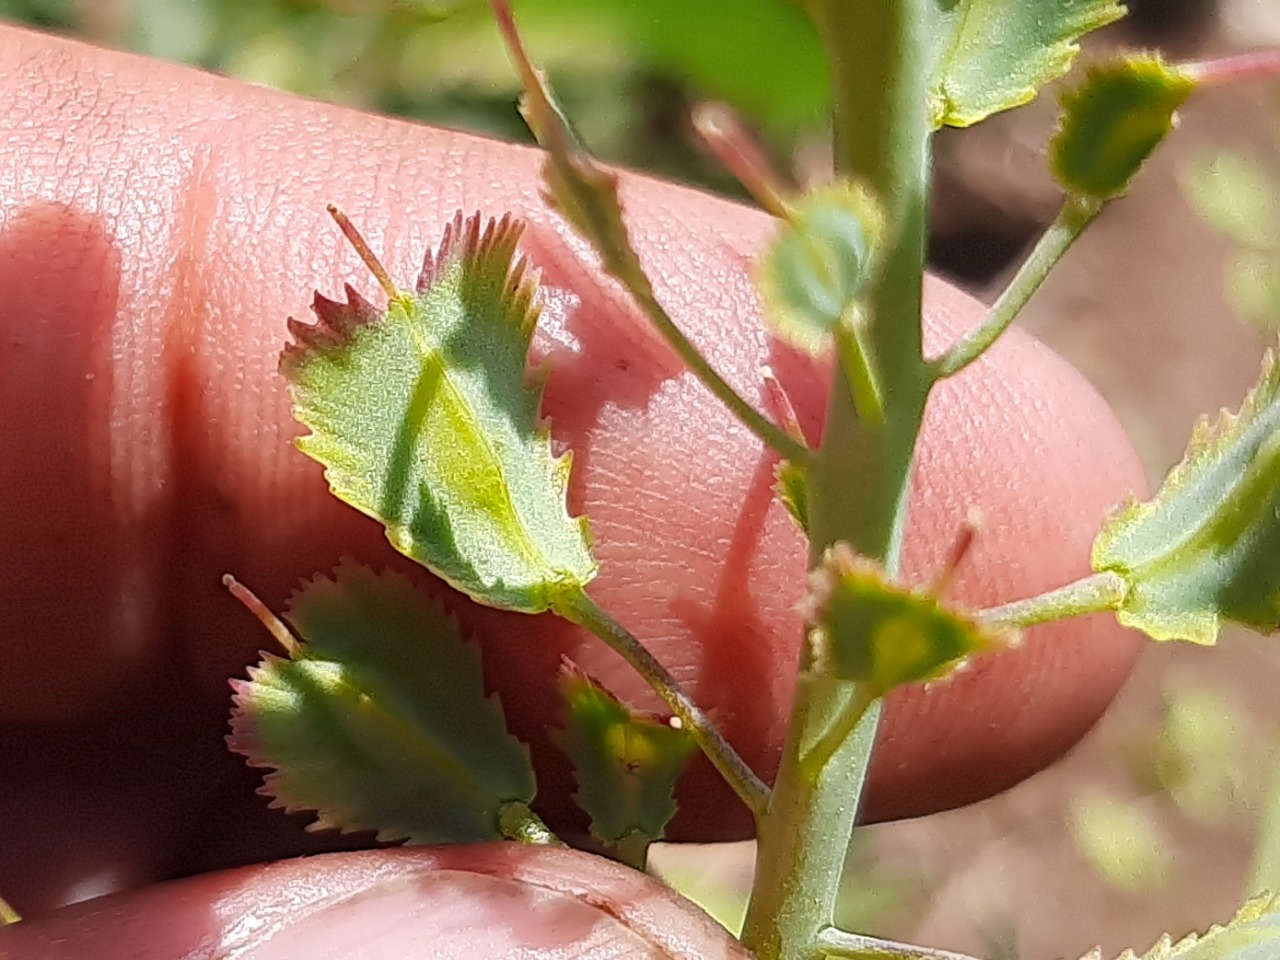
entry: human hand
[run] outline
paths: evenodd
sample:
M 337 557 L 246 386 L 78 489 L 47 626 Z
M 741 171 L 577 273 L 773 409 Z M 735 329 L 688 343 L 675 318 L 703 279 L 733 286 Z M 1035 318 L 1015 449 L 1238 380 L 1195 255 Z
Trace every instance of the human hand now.
M 343 206 L 403 283 L 457 208 L 527 217 L 525 248 L 550 289 L 536 349 L 554 360 L 544 408 L 557 438 L 574 448 L 573 505 L 591 517 L 602 569 L 593 594 L 667 664 L 761 775 L 771 776 L 781 748 L 798 640 L 805 546 L 771 493 L 772 460 L 678 364 L 539 199 L 535 152 L 281 96 L 190 71 L 8 29 L 0 32 L 0 211 L 0 472 L 7 501 L 0 518 L 0 893 L 31 917 L 73 898 L 343 843 L 310 837 L 251 793 L 258 778 L 226 751 L 227 678 L 240 675 L 268 638 L 218 585 L 229 570 L 278 609 L 296 583 L 350 555 L 370 565 L 406 567 L 374 524 L 329 497 L 317 468 L 292 448 L 295 427 L 276 367 L 287 315 L 302 315 L 313 287 L 335 296 L 344 280 L 368 290 L 364 271 L 324 216 L 327 202 Z M 934 394 L 921 446 L 904 569 L 915 580 L 935 572 L 971 506 L 987 521 L 955 581 L 954 596 L 976 608 L 1036 593 L 1086 573 L 1088 545 L 1105 509 L 1144 483 L 1137 460 L 1106 406 L 1065 362 L 1015 330 L 994 352 Z M 1112 699 L 1140 646 L 1109 619 L 1089 618 L 1036 628 L 1019 649 L 981 660 L 950 682 L 894 695 L 882 727 L 866 809 L 873 819 L 915 815 L 981 798 L 1023 779 L 1072 745 Z M 209 877 L 0 931 L 0 956 L 131 956 L 176 957 L 233 935 L 262 936 L 248 918 L 295 903 L 304 890 L 327 902 L 409 870 L 421 879 L 396 886 L 397 939 L 452 921 L 445 938 L 458 955 L 472 955 L 464 934 L 544 930 L 546 917 L 521 900 L 494 915 L 515 874 L 482 893 L 473 878 L 508 856 L 567 883 L 636 883 L 603 863 L 562 856 L 463 848 L 446 852 L 381 852 Z M 774 365 L 811 433 L 819 430 L 827 375 L 763 335 L 745 267 L 771 227 L 760 213 L 631 176 L 622 182 L 630 224 L 664 303 L 730 380 L 752 396 L 764 362 Z M 481 610 L 448 596 L 485 649 L 487 671 L 516 733 L 531 743 L 551 818 L 568 825 L 569 772 L 546 743 L 554 672 L 564 652 L 628 701 L 653 704 L 643 684 L 596 642 L 561 622 Z M 683 783 L 675 837 L 708 840 L 745 836 L 749 820 L 705 764 Z M 977 303 L 936 280 L 927 286 L 928 338 L 936 350 L 981 315 Z M 310 930 L 332 945 L 371 929 L 366 896 Z M 656 916 L 679 908 L 644 884 L 617 894 L 630 903 L 657 896 Z M 471 878 L 444 888 L 439 857 Z M 87 941 L 58 940 L 75 931 L 98 931 Z

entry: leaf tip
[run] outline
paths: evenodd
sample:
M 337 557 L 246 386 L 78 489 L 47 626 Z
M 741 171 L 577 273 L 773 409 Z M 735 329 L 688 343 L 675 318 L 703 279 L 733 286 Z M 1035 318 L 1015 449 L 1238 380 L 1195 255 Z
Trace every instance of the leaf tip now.
M 395 300 L 399 293 L 388 272 L 360 232 L 344 213 L 335 205 L 331 203 L 326 207 L 328 212 L 362 261 L 370 271 L 389 298 Z
M 228 572 L 222 576 L 222 584 L 231 594 L 238 601 L 262 624 L 285 651 L 294 656 L 300 651 L 300 644 L 287 627 L 255 594 Z

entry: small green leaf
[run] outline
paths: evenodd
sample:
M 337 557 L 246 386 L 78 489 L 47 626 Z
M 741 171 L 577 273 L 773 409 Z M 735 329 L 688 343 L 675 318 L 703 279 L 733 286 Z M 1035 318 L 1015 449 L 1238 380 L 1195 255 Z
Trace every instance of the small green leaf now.
M 884 228 L 884 215 L 869 193 L 857 185 L 845 183 L 821 187 L 795 201 L 775 240 L 759 262 L 756 277 L 767 321 L 779 338 L 812 355 L 820 354 L 826 347 L 837 324 L 852 314 L 874 271 Z
M 698 747 L 686 731 L 627 707 L 566 661 L 558 684 L 564 705 L 565 729 L 551 732 L 552 739 L 573 763 L 579 787 L 574 800 L 590 816 L 592 836 L 618 850 L 625 861 L 642 868 L 646 846 L 662 837 L 666 825 L 675 814 L 674 785 Z
M 1271 960 L 1280 955 L 1280 898 L 1267 893 L 1246 903 L 1227 925 L 1215 925 L 1203 934 L 1193 934 L 1175 943 L 1167 934 L 1141 957 L 1128 949 L 1116 960 Z M 1081 960 L 1101 960 L 1101 952 L 1096 949 Z
M 1127 505 L 1108 521 L 1093 545 L 1093 569 L 1114 571 L 1125 579 L 1128 589 L 1116 615 L 1123 624 L 1142 630 L 1156 640 L 1181 640 L 1212 645 L 1225 621 L 1230 621 L 1271 633 L 1280 625 L 1280 479 L 1280 370 L 1272 354 L 1267 355 L 1259 383 L 1249 393 L 1237 414 L 1222 413 L 1216 422 L 1204 419 L 1196 426 L 1183 460 L 1171 471 L 1151 501 Z
M 1030 102 L 1044 85 L 1066 73 L 1079 49 L 1077 41 L 1085 34 L 1123 17 L 1125 8 L 1112 0 L 1050 0 L 1041 3 L 1024 0 L 935 0 L 935 57 L 932 112 L 935 126 L 970 126 L 992 114 Z
M 383 523 L 393 545 L 481 603 L 529 613 L 563 608 L 596 573 L 585 519 L 569 517 L 565 500 L 571 456 L 554 456 L 546 423 L 539 419 L 541 383 L 528 383 L 525 361 L 537 317 L 536 284 L 521 260 L 512 264 L 522 227 L 507 216 L 482 228 L 478 214 L 464 222 L 459 214 L 448 228 L 437 254 L 428 256 L 414 292 L 393 292 L 386 310 L 378 310 L 348 287 L 346 304 L 315 297 L 316 325 L 289 322 L 296 342 L 286 347 L 281 365 L 289 381 L 297 419 L 312 431 L 298 442 L 302 450 L 324 465 L 334 495 Z
M 889 580 L 881 565 L 856 554 L 845 542 L 828 549 L 811 577 L 809 594 L 804 604 L 814 673 L 858 684 L 869 698 L 882 696 L 899 686 L 941 678 L 957 668 L 969 656 L 1008 645 L 1012 637 L 944 605 L 939 598 L 923 590 L 909 588 Z
M 21 918 L 19 914 L 6 902 L 0 898 L 0 926 L 10 925 L 20 922 Z
M 1071 195 L 1103 201 L 1122 195 L 1145 160 L 1176 124 L 1176 112 L 1198 85 L 1191 71 L 1166 64 L 1155 55 L 1132 55 L 1088 68 L 1084 82 L 1061 96 L 1062 113 L 1058 129 L 1049 146 L 1051 168 L 1056 177 Z
M 242 680 L 236 681 L 230 746 L 255 766 L 273 768 L 261 790 L 287 811 L 316 810 L 319 817 L 311 829 L 376 830 L 381 840 L 406 839 L 420 843 L 500 839 L 499 816 L 505 804 L 530 802 L 536 789 L 527 749 L 507 732 L 500 703 L 484 692 L 478 648 L 463 641 L 454 620 L 395 573 L 377 574 L 345 561 L 330 579 L 320 576 L 302 586 L 285 615 L 303 641 L 289 643 L 290 659 L 269 655 Z

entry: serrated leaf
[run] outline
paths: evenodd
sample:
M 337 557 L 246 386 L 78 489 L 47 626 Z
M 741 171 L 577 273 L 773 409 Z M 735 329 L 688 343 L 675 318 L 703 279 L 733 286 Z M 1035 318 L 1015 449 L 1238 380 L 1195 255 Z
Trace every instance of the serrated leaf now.
M 403 578 L 390 572 L 378 575 L 354 563 L 343 562 L 332 578 L 316 577 L 293 597 L 285 616 L 301 638 L 288 659 L 269 655 L 241 681 L 236 681 L 230 746 L 255 766 L 271 768 L 262 791 L 287 811 L 316 810 L 319 817 L 311 829 L 376 830 L 383 840 L 407 839 L 420 843 L 500 839 L 499 816 L 505 804 L 530 802 L 536 788 L 527 749 L 507 731 L 497 696 L 485 696 L 478 648 L 462 639 L 455 621 Z
M 1232 621 L 1268 633 L 1280 627 L 1280 441 L 1280 370 L 1272 353 L 1267 354 L 1259 383 L 1251 390 L 1236 415 L 1224 412 L 1214 422 L 1204 418 L 1195 428 L 1184 458 L 1171 472 L 1150 502 L 1128 504 L 1107 522 L 1093 545 L 1092 561 L 1095 571 L 1111 570 L 1124 578 L 1128 589 L 1117 612 L 1118 620 L 1159 640 L 1181 640 L 1212 645 L 1225 622 Z
M 1124 16 L 1124 7 L 1113 0 L 1050 0 L 1041 3 L 1022 0 L 936 0 L 934 43 L 935 55 L 932 114 L 935 128 L 945 125 L 964 127 L 978 122 L 990 115 L 1032 101 L 1042 86 L 1066 74 L 1079 49 L 1077 41 L 1084 35 Z
M 396 292 L 385 310 L 378 310 L 348 287 L 345 304 L 315 297 L 316 324 L 289 323 L 296 342 L 285 348 L 281 366 L 289 381 L 297 419 L 312 431 L 298 442 L 301 449 L 324 465 L 334 495 L 385 524 L 391 544 L 481 603 L 529 613 L 559 609 L 596 575 L 585 518 L 570 518 L 565 501 L 571 456 L 554 456 L 547 425 L 538 418 L 542 384 L 527 381 L 526 359 L 538 312 L 535 280 L 515 257 L 522 226 L 508 217 L 482 227 L 479 214 L 463 221 L 460 213 L 447 229 L 438 252 L 427 256 L 414 292 Z
M 1167 64 L 1155 55 L 1131 55 L 1088 68 L 1084 81 L 1061 97 L 1062 113 L 1057 131 L 1049 144 L 1049 162 L 1054 175 L 1070 194 L 1101 201 L 1121 196 L 1145 160 L 1176 124 L 1176 112 L 1198 85 L 1191 71 Z
M 1203 934 L 1194 934 L 1175 942 L 1167 934 L 1140 957 L 1128 949 L 1115 960 L 1271 960 L 1280 955 L 1280 898 L 1267 893 L 1246 903 L 1229 923 L 1212 927 Z M 1100 960 L 1101 952 L 1095 950 L 1081 960 Z
M 674 785 L 698 747 L 686 731 L 630 708 L 567 662 L 557 683 L 563 702 L 564 729 L 551 732 L 552 739 L 573 763 L 579 788 L 573 799 L 591 817 L 591 834 L 603 843 L 618 849 L 626 861 L 641 867 L 646 846 L 662 837 L 666 825 L 675 814 Z
M 875 269 L 884 228 L 884 215 L 872 196 L 856 184 L 844 183 L 820 187 L 796 200 L 773 242 L 758 263 L 756 277 L 767 323 L 781 339 L 814 356 L 826 349 L 835 327 L 854 310 Z
M 948 674 L 971 655 L 1008 646 L 1012 635 L 995 629 L 949 607 L 927 591 L 906 587 L 889 579 L 881 565 L 857 554 L 843 541 L 828 549 L 811 575 L 809 593 L 804 603 L 813 668 L 816 674 L 857 684 L 868 697 L 881 697 L 898 686 L 937 679 Z

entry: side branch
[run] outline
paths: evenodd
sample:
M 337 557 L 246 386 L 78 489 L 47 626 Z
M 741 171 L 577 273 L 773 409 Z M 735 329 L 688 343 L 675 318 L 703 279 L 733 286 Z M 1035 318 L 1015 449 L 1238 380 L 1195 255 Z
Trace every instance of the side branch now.
M 945 353 L 928 363 L 934 378 L 940 379 L 954 375 L 979 358 L 1004 333 L 1067 250 L 1103 208 L 1101 202 L 1068 197 L 1053 222 L 1040 239 L 1009 285 L 993 305 L 981 324 L 962 337 Z

